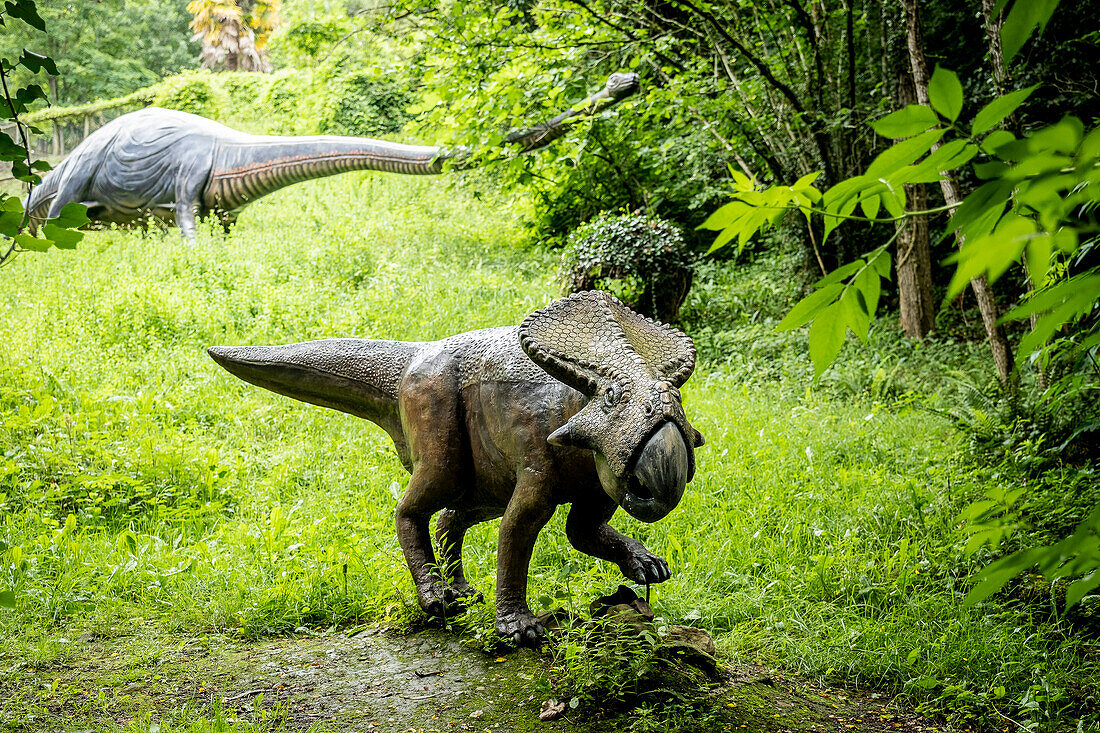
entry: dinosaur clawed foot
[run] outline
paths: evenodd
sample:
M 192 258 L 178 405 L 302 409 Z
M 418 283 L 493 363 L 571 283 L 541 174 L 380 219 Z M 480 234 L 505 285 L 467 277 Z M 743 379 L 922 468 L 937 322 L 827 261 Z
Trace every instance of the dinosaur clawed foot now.
M 626 577 L 635 582 L 644 584 L 664 582 L 671 577 L 671 571 L 666 561 L 658 556 L 643 549 L 632 553 L 627 559 L 619 564 L 620 570 Z
M 418 588 L 417 592 L 419 605 L 430 617 L 442 617 L 458 615 L 466 611 L 470 603 L 483 603 L 483 595 L 475 588 L 467 583 L 452 586 L 434 582 Z
M 503 637 L 510 640 L 518 646 L 538 646 L 546 638 L 546 630 L 536 617 L 526 608 L 505 611 L 498 608 L 496 620 L 496 630 Z

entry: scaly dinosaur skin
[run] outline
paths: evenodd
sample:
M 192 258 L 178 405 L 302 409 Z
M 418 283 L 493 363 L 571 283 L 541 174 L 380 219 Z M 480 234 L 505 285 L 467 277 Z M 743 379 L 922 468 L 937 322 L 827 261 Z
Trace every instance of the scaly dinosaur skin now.
M 545 633 L 526 602 L 528 569 L 537 535 L 560 504 L 571 504 L 566 524 L 567 538 L 581 552 L 616 563 L 625 576 L 638 583 L 659 583 L 670 578 L 668 563 L 607 524 L 618 505 L 640 521 L 654 522 L 675 508 L 695 470 L 694 448 L 704 443 L 701 435 L 687 422 L 677 388 L 693 372 L 695 353 L 690 339 L 679 331 L 640 316 L 606 293 L 592 291 L 569 296 L 531 314 L 520 326 L 477 330 L 434 342 L 334 339 L 271 347 L 210 347 L 211 358 L 242 379 L 296 399 L 354 414 L 380 425 L 390 436 L 411 478 L 396 510 L 397 534 L 423 609 L 433 616 L 461 609 L 463 599 L 482 598 L 464 577 L 461 554 L 464 532 L 474 524 L 499 517 L 496 626 L 499 633 L 517 643 L 537 643 Z M 437 565 L 428 523 L 437 512 L 436 535 L 444 561 Z
M 32 232 L 47 218 L 56 217 L 67 203 L 85 203 L 91 221 L 124 225 L 143 224 L 151 216 L 179 226 L 185 238 L 194 240 L 197 219 L 213 213 L 228 227 L 244 205 L 287 185 L 355 170 L 374 170 L 414 175 L 441 174 L 447 159 L 456 157 L 461 165 L 462 151 L 448 152 L 436 147 L 406 145 L 368 138 L 329 136 L 280 137 L 246 134 L 196 115 L 153 107 L 120 116 L 89 136 L 34 189 L 25 204 Z M 603 110 L 638 91 L 637 74 L 612 74 L 604 89 L 543 124 L 510 134 L 505 141 L 525 153 L 541 148 L 566 132 L 566 119 Z

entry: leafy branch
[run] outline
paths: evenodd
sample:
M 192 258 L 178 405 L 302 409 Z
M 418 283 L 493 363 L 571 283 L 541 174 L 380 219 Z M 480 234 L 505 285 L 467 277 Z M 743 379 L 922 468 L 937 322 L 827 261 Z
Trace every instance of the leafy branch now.
M 0 161 L 11 162 L 13 179 L 27 184 L 28 191 L 41 182 L 39 173 L 51 169 L 47 162 L 33 160 L 24 119 L 30 105 L 39 100 L 49 101 L 40 84 L 33 83 L 12 92 L 8 84 L 8 73 L 21 66 L 33 74 L 43 72 L 55 76 L 59 73 L 53 60 L 24 48 L 18 60 L 0 59 L 0 83 L 6 104 L 0 108 L 0 118 L 10 120 L 17 133 L 18 141 L 7 133 L 0 135 Z M 32 218 L 33 212 L 24 210 L 24 206 L 18 197 L 0 193 L 0 235 L 7 243 L 0 248 L 0 266 L 9 261 L 13 255 L 23 250 L 44 251 L 51 247 L 74 248 L 84 235 L 76 229 L 87 223 L 86 207 L 75 203 L 65 206 L 57 216 L 44 222 L 40 229 Z M 0 25 L 7 25 L 5 18 L 21 21 L 40 31 L 46 31 L 45 23 L 39 15 L 34 0 L 7 0 L 0 12 Z
M 1032 283 L 1044 284 L 1054 255 L 1075 253 L 1082 236 L 1097 228 L 1076 213 L 1088 204 L 1100 203 L 1100 130 L 1085 131 L 1079 120 L 1068 118 L 1021 139 L 996 127 L 1022 104 L 1037 87 L 1032 86 L 993 99 L 978 112 L 967 130 L 956 122 L 962 107 L 962 87 L 954 73 L 938 67 L 929 84 L 930 106 L 913 104 L 871 123 L 877 133 L 899 140 L 876 157 L 863 174 L 840 182 L 822 193 L 812 186 L 818 174 L 806 175 L 793 185 L 758 188 L 755 181 L 735 171 L 733 200 L 714 212 L 700 227 L 719 232 L 711 248 L 712 252 L 736 239 L 741 250 L 759 230 L 774 224 L 789 211 L 822 218 L 825 239 L 845 219 L 884 224 L 930 213 L 953 211 L 946 232 L 962 234 L 963 247 L 948 260 L 957 266 L 946 295 L 949 301 L 973 278 L 984 274 L 992 282 L 1022 257 Z M 1028 356 L 1048 342 L 1059 328 L 1085 314 L 1097 300 L 1093 282 L 1069 279 L 1050 284 L 1031 301 L 1010 311 L 1002 320 L 1016 320 L 1043 312 L 1034 329 L 1018 346 L 1020 356 Z M 817 318 L 835 319 L 840 313 L 841 290 L 825 287 L 825 278 L 816 291 L 795 306 L 802 324 L 811 323 L 810 348 L 818 377 L 837 352 L 836 334 L 844 331 L 835 325 L 815 324 Z M 959 204 L 920 210 L 906 209 L 905 183 L 932 183 L 970 164 L 982 184 Z M 848 272 L 853 262 L 837 271 Z

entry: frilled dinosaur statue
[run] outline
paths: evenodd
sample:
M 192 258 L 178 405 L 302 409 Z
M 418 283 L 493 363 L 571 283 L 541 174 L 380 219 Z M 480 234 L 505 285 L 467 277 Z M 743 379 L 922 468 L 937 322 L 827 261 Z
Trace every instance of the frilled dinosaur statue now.
M 32 191 L 25 205 L 33 230 L 47 218 L 56 217 L 67 203 L 84 203 L 93 222 L 129 225 L 146 221 L 151 216 L 179 227 L 186 238 L 194 240 L 197 219 L 213 213 L 228 227 L 240 209 L 261 197 L 288 185 L 350 171 L 374 170 L 415 175 L 441 174 L 447 159 L 462 156 L 462 151 L 446 151 L 438 147 L 406 145 L 368 138 L 329 136 L 282 137 L 246 134 L 200 116 L 153 107 L 120 116 L 89 136 Z M 603 110 L 638 91 L 638 76 L 632 73 L 612 74 L 604 88 L 545 123 L 509 134 L 504 141 L 524 153 L 539 149 L 566 133 L 565 120 Z
M 527 604 L 528 569 L 537 535 L 560 504 L 571 504 L 566 523 L 568 540 L 581 552 L 616 563 L 625 576 L 638 583 L 658 583 L 670 578 L 668 563 L 607 524 L 618 506 L 645 523 L 662 519 L 676 506 L 695 471 L 694 450 L 704 439 L 687 421 L 678 389 L 694 370 L 695 352 L 691 339 L 676 329 L 639 315 L 605 292 L 591 291 L 568 296 L 530 314 L 520 326 L 476 330 L 433 342 L 333 339 L 280 346 L 211 347 L 210 356 L 236 376 L 280 394 L 363 417 L 387 431 L 411 479 L 396 509 L 397 536 L 412 575 L 420 606 L 432 616 L 462 609 L 462 600 L 482 598 L 464 577 L 461 556 L 464 534 L 471 525 L 500 517 L 496 583 L 496 628 L 517 643 L 537 643 L 545 632 Z M 443 562 L 437 565 L 428 524 L 437 512 L 436 534 Z

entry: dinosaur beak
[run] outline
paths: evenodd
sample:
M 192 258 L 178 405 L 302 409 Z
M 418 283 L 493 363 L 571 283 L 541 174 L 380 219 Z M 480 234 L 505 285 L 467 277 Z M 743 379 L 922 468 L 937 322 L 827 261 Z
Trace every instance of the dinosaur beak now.
M 694 467 L 693 457 L 679 428 L 672 421 L 666 421 L 646 442 L 638 455 L 621 506 L 634 517 L 642 521 L 653 522 L 666 516 L 681 500 L 687 483 L 691 480 Z

